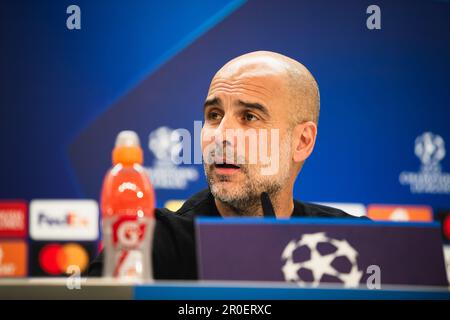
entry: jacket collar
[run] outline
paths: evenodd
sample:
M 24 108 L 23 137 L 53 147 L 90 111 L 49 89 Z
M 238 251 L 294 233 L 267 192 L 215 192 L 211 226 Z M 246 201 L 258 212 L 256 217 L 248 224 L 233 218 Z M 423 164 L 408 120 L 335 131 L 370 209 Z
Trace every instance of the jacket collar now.
M 214 197 L 208 188 L 201 191 L 189 198 L 177 212 L 177 214 L 186 215 L 204 216 L 215 217 L 221 217 L 221 216 L 215 204 Z M 294 200 L 294 208 L 292 216 L 304 216 L 302 207 L 303 207 L 302 203 L 298 201 Z

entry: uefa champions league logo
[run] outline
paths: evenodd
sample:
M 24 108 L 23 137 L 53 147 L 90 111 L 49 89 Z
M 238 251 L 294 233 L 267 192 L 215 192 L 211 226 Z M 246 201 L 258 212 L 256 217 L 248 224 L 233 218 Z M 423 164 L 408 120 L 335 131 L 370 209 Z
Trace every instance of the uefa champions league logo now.
M 324 232 L 310 234 L 305 234 L 298 240 L 293 240 L 289 242 L 283 251 L 281 258 L 284 263 L 282 270 L 286 282 L 292 282 L 302 287 L 309 286 L 316 287 L 321 283 L 331 282 L 336 283 L 340 283 L 345 287 L 358 287 L 364 272 L 359 269 L 357 261 L 358 253 L 346 240 L 340 240 L 328 237 Z
M 442 172 L 441 161 L 445 158 L 446 152 L 444 139 L 440 135 L 434 134 L 431 132 L 426 132 L 416 138 L 414 152 L 422 164 L 419 172 L 402 172 L 399 177 L 400 184 L 409 186 L 412 193 L 445 194 L 450 193 L 450 173 Z
M 146 168 L 151 179 L 153 186 L 157 189 L 186 189 L 189 182 L 198 180 L 199 176 L 197 169 L 193 167 L 179 167 L 173 159 L 178 156 L 182 152 L 183 148 L 181 140 L 182 138 L 179 132 L 164 126 L 152 131 L 149 136 L 148 147 L 155 157 L 154 166 Z
M 441 136 L 432 134 L 431 132 L 427 132 L 416 138 L 415 145 L 415 154 L 420 160 L 422 164 L 422 168 L 428 171 L 431 171 L 433 167 L 439 166 L 440 162 L 445 156 L 446 152 L 445 147 L 445 143 Z
M 180 153 L 182 149 L 182 143 L 180 142 L 181 136 L 176 130 L 172 130 L 167 127 L 161 127 L 150 133 L 148 146 L 150 151 L 152 151 L 155 157 L 158 161 L 165 162 L 170 162 L 173 155 L 176 155 Z

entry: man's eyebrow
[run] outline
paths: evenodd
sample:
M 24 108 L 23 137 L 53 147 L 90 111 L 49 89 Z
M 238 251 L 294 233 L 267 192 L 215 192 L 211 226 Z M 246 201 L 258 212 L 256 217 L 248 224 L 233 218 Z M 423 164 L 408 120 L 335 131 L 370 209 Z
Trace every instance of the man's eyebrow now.
M 269 114 L 268 110 L 266 107 L 259 103 L 253 102 L 248 102 L 240 100 L 238 100 L 237 105 L 250 109 L 255 109 L 260 111 L 266 115 L 268 116 Z M 221 106 L 223 101 L 219 98 L 215 97 L 214 98 L 208 99 L 205 101 L 204 106 L 204 111 L 207 107 L 212 106 Z
M 254 109 L 258 110 L 267 115 L 269 115 L 268 109 L 260 103 L 248 102 L 240 100 L 238 100 L 238 105 L 245 107 L 245 108 Z
M 216 97 L 215 98 L 207 99 L 204 104 L 204 109 L 205 109 L 209 106 L 221 105 L 222 103 L 221 99 Z

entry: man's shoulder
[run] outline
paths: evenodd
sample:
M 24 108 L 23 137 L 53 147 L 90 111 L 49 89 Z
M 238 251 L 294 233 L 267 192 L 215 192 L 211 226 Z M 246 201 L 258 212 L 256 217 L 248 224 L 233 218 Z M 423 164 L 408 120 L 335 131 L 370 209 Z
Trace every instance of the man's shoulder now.
M 172 211 L 166 208 L 155 208 L 155 219 L 158 221 L 168 225 L 180 224 L 183 225 L 190 225 L 193 221 L 191 216 L 182 214 L 178 211 Z
M 198 192 L 185 201 L 183 205 L 175 212 L 169 211 L 173 214 L 184 217 L 188 218 L 192 218 L 199 215 L 206 216 L 220 216 L 215 206 L 212 194 L 208 188 L 207 188 Z
M 207 188 L 195 194 L 185 201 L 182 207 L 175 212 L 169 211 L 166 209 L 170 213 L 190 219 L 198 215 L 207 216 L 220 216 L 214 203 L 213 197 L 209 189 Z M 293 217 L 333 217 L 356 218 L 342 210 L 336 208 L 318 204 L 298 201 L 299 200 L 294 200 L 294 208 Z
M 194 217 L 189 215 L 181 215 L 171 211 L 165 208 L 159 208 L 155 210 L 155 215 L 156 225 L 159 230 L 159 233 L 164 237 L 168 239 L 175 240 L 175 243 L 185 243 L 188 239 L 191 240 L 194 238 Z

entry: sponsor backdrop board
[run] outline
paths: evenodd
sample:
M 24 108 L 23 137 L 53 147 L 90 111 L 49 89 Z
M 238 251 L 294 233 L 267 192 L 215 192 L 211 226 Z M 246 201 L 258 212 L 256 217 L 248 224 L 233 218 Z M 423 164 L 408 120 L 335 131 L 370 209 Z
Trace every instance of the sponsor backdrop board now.
M 291 282 L 301 286 L 316 287 L 322 284 L 333 284 L 346 287 L 370 286 L 377 283 L 381 286 L 386 285 L 444 286 L 448 284 L 439 226 L 435 223 L 402 223 L 341 220 L 337 223 L 331 219 L 320 219 L 294 218 L 289 220 L 238 218 L 223 219 L 211 218 L 202 218 L 197 221 L 198 240 L 197 238 L 200 277 L 204 280 L 225 280 L 284 281 Z
M 188 2 L 171 0 L 162 2 L 139 1 L 133 6 L 113 0 L 107 4 L 83 1 L 79 4 L 82 14 L 81 30 L 68 30 L 65 25 L 67 2 L 26 3 L 6 2 L 0 5 L 0 20 L 8 24 L 8 32 L 1 40 L 1 67 L 0 143 L 5 151 L 0 158 L 0 199 L 93 199 L 98 202 L 103 176 L 111 164 L 111 153 L 117 132 L 126 129 L 136 130 L 144 148 L 145 166 L 155 186 L 158 206 L 179 207 L 184 200 L 206 186 L 202 164 L 198 164 L 199 134 L 203 121 L 202 107 L 211 78 L 224 63 L 241 54 L 257 50 L 277 51 L 298 60 L 309 68 L 319 84 L 321 100 L 319 131 L 315 150 L 304 166 L 294 189 L 295 198 L 306 201 L 331 203 L 355 215 L 369 214 L 373 219 L 404 221 L 440 221 L 445 242 L 449 240 L 450 182 L 450 125 L 449 91 L 450 75 L 450 1 L 377 1 L 381 16 L 381 29 L 369 30 L 366 23 L 368 3 L 352 0 L 343 3 L 324 0 L 285 1 L 223 0 Z M 43 215 L 33 206 L 30 211 L 30 232 L 28 236 L 28 215 L 22 215 L 23 203 L 7 212 L 0 207 L 0 241 L 42 242 L 64 246 L 71 243 L 89 243 L 99 238 L 93 215 L 83 227 L 86 217 L 73 215 L 68 211 L 55 218 L 51 208 Z M 185 140 L 173 130 L 183 128 L 189 133 L 190 161 L 173 163 L 170 156 L 186 149 Z M 3 259 L 9 259 L 9 249 L 3 249 Z M 59 248 L 55 252 L 74 251 Z
M 168 160 L 171 152 L 179 150 L 179 143 L 169 141 L 172 129 L 185 128 L 190 132 L 194 149 L 195 120 L 203 120 L 202 107 L 212 75 L 228 60 L 246 52 L 264 49 L 283 53 L 304 63 L 316 77 L 320 88 L 321 114 L 316 148 L 304 167 L 296 184 L 295 195 L 299 199 L 322 202 L 428 205 L 434 208 L 450 208 L 450 125 L 449 91 L 447 85 L 450 81 L 450 3 L 446 1 L 377 1 L 381 11 L 381 30 L 369 30 L 366 25 L 368 4 L 357 0 L 335 3 L 324 0 L 286 1 L 258 1 L 214 0 L 207 3 L 170 1 L 154 3 L 142 1 L 132 6 L 115 0 L 106 5 L 90 2 L 79 3 L 82 16 L 81 30 L 68 30 L 64 25 L 67 3 L 27 3 L 27 10 L 22 10 L 20 2 L 2 3 L 1 19 L 10 25 L 8 35 L 2 38 L 2 75 L 0 82 L 3 88 L 0 123 L 0 142 L 8 151 L 8 157 L 0 157 L 0 197 L 6 199 L 98 198 L 103 177 L 109 166 L 115 136 L 120 130 L 131 129 L 139 133 L 145 152 L 145 164 L 155 183 L 158 205 L 162 206 L 169 200 L 185 199 L 206 185 L 201 164 L 173 164 Z M 24 39 L 19 47 L 14 39 Z

